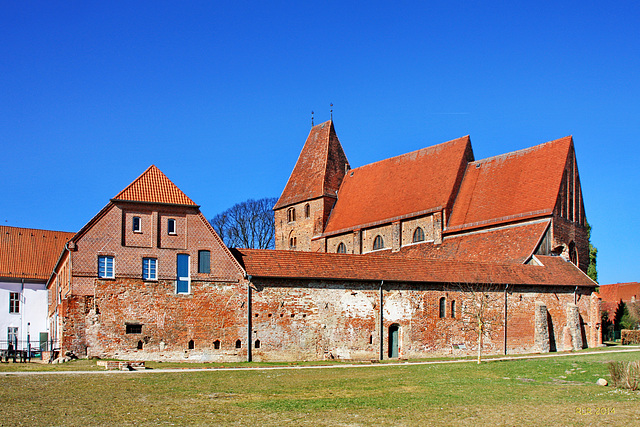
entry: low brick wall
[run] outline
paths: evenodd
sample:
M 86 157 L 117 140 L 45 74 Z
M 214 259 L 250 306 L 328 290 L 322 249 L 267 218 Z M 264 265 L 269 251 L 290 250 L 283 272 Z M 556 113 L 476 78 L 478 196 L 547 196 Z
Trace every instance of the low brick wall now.
M 621 333 L 621 344 L 625 345 L 626 344 L 640 344 L 640 330 L 622 330 Z
M 98 366 L 104 366 L 108 370 L 126 370 L 141 369 L 145 369 L 145 361 L 105 361 L 101 360 L 96 362 Z

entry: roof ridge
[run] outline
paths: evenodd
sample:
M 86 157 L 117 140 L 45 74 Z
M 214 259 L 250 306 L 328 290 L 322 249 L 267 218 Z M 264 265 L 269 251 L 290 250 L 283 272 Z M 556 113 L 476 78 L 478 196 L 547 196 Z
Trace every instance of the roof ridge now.
M 427 152 L 434 151 L 441 148 L 447 144 L 452 144 L 460 141 L 461 140 L 469 140 L 470 135 L 467 135 L 447 141 L 408 152 L 398 155 L 373 162 L 357 167 L 350 169 L 350 171 L 355 171 L 371 166 L 377 165 L 386 162 L 388 162 L 415 154 L 421 152 Z
M 529 147 L 489 157 L 482 159 L 474 160 L 473 162 L 469 162 L 469 165 L 474 164 L 474 165 L 496 160 L 524 154 L 535 150 L 542 149 L 544 146 L 560 142 L 569 138 L 570 142 L 572 139 L 572 134 L 564 137 L 557 139 L 549 141 Z

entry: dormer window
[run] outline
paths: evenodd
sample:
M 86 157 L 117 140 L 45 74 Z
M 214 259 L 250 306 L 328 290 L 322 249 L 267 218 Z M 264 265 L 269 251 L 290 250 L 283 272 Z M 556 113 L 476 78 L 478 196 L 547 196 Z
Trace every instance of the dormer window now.
M 424 241 L 425 238 L 423 229 L 420 227 L 418 227 L 414 232 L 413 237 L 413 241 L 414 243 Z
M 140 233 L 141 231 L 141 218 L 137 216 L 134 216 L 132 219 L 132 231 L 135 232 Z
M 177 234 L 176 231 L 176 220 L 172 218 L 170 218 L 169 220 L 168 218 L 167 226 L 168 234 L 173 235 Z
M 382 236 L 379 235 L 375 237 L 373 245 L 373 250 L 377 250 L 385 248 L 384 247 L 384 242 Z
M 288 222 L 295 222 L 296 220 L 296 213 L 295 208 L 289 208 L 287 211 L 287 218 Z

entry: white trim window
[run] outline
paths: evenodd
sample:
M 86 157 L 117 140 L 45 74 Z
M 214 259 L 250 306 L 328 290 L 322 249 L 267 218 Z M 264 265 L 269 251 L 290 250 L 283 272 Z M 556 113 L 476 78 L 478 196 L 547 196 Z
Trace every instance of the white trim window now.
M 98 278 L 114 278 L 114 256 L 104 256 L 100 255 L 102 256 L 98 256 Z
M 143 280 L 154 281 L 152 280 L 157 280 L 157 258 L 143 258 Z
M 9 313 L 15 314 L 19 314 L 20 312 L 20 293 L 16 292 L 10 292 L 9 295 Z
M 141 227 L 141 217 L 137 216 L 134 216 L 132 219 L 132 231 L 137 233 L 141 233 L 142 232 Z
M 167 230 L 168 234 L 173 235 L 177 234 L 176 227 L 176 220 L 172 218 L 169 218 L 167 222 Z

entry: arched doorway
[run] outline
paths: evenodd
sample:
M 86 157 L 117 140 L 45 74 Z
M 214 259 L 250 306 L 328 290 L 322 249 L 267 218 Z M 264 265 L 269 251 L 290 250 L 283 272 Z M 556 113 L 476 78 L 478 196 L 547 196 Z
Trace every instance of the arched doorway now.
M 393 324 L 389 326 L 388 353 L 388 358 L 399 358 L 399 336 L 400 326 L 397 324 Z

